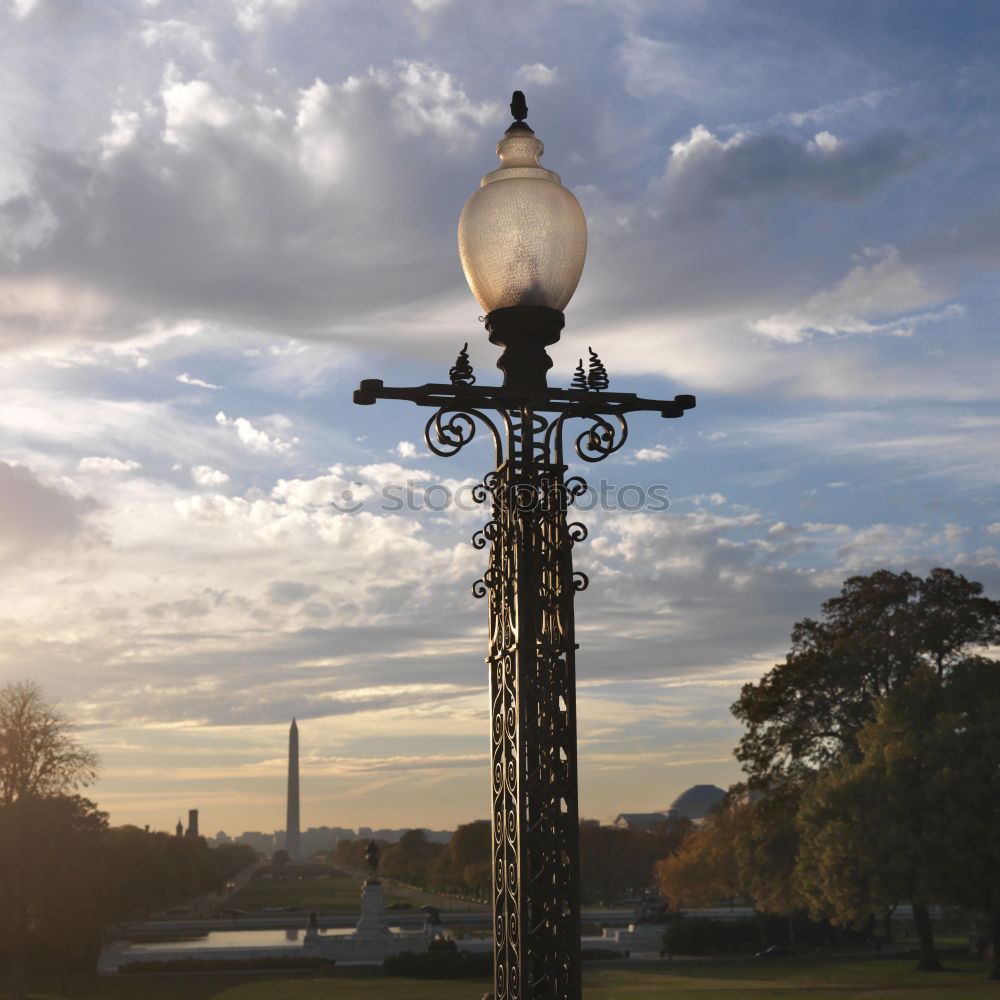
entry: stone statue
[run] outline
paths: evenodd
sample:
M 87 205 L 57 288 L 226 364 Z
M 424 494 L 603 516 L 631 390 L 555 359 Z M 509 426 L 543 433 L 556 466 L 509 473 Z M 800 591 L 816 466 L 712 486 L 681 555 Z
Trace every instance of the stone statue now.
M 365 858 L 368 868 L 370 878 L 377 879 L 377 875 L 380 852 L 375 840 L 369 840 L 365 850 Z

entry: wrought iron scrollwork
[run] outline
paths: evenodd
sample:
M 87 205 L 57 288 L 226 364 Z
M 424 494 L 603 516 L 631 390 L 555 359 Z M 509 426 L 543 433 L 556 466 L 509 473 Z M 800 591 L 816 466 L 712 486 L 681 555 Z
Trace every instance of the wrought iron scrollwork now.
M 434 413 L 425 426 L 425 441 L 429 449 L 435 454 L 442 457 L 450 457 L 456 454 L 475 437 L 476 429 L 475 422 L 470 415 L 462 411 L 449 411 L 442 409 Z
M 475 438 L 478 420 L 490 431 L 495 447 L 498 465 L 501 459 L 504 437 L 496 423 L 488 416 L 475 408 L 446 405 L 437 409 L 428 420 L 425 426 L 424 439 L 430 451 L 441 457 L 453 457 Z M 507 421 L 507 414 L 501 413 L 502 418 Z
M 575 451 L 580 458 L 589 463 L 596 463 L 621 449 L 628 438 L 628 423 L 622 415 L 615 415 L 617 426 L 603 416 L 595 415 L 591 417 L 592 425 L 575 438 Z
M 472 535 L 471 543 L 475 549 L 484 549 L 488 543 L 492 543 L 496 539 L 498 527 L 495 521 L 491 520 Z

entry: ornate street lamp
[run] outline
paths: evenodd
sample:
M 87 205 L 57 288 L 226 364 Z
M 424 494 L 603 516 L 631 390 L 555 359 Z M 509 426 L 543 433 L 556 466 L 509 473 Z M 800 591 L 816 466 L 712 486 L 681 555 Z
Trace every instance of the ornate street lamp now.
M 575 438 L 576 455 L 594 463 L 621 449 L 628 434 L 625 414 L 642 409 L 677 418 L 696 404 L 692 395 L 657 401 L 609 391 L 606 370 L 592 350 L 588 372 L 580 361 L 570 389 L 548 388 L 545 375 L 552 363 L 545 348 L 559 340 L 566 307 L 581 277 L 586 249 L 586 225 L 580 205 L 555 174 L 539 165 L 544 146 L 527 125 L 524 95 L 516 91 L 510 108 L 515 119 L 497 146 L 500 168 L 486 175 L 464 208 L 458 227 L 459 253 L 471 290 L 485 311 L 490 342 L 505 348 L 496 365 L 504 372 L 503 386 L 478 386 L 464 347 L 450 373 L 450 383 L 393 389 L 374 379 L 362 381 L 353 401 L 367 406 L 379 399 L 400 399 L 435 408 L 425 427 L 425 442 L 437 456 L 454 456 L 473 438 L 478 421 L 490 431 L 496 448 L 496 467 L 473 492 L 476 501 L 490 507 L 490 519 L 471 539 L 475 548 L 489 547 L 488 569 L 471 590 L 488 601 L 492 755 L 493 914 L 496 1000 L 578 1000 L 580 993 L 580 930 L 573 594 L 587 587 L 587 576 L 572 569 L 571 548 L 588 534 L 582 522 L 568 522 L 567 510 L 588 487 L 580 476 L 565 477 L 563 433 L 569 420 L 584 419 L 585 427 Z

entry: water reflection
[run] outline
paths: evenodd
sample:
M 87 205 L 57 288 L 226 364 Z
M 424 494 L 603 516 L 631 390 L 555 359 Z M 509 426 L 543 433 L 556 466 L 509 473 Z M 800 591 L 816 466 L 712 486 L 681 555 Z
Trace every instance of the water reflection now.
M 185 937 L 170 941 L 145 942 L 137 939 L 133 944 L 133 948 L 145 951 L 185 951 L 213 948 L 268 947 L 298 944 L 302 941 L 302 928 L 293 927 L 284 929 L 232 930 L 212 931 L 197 937 Z M 354 933 L 354 928 L 325 928 L 319 931 L 320 938 L 329 937 L 346 936 Z M 405 933 L 400 927 L 390 927 L 393 933 Z

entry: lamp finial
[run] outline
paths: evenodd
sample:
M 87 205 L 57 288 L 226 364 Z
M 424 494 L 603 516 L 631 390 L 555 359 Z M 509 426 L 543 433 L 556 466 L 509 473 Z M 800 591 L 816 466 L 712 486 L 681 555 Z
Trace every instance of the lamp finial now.
M 525 97 L 522 91 L 514 91 L 512 97 L 510 108 L 513 118 L 519 122 L 525 121 L 528 111 Z

